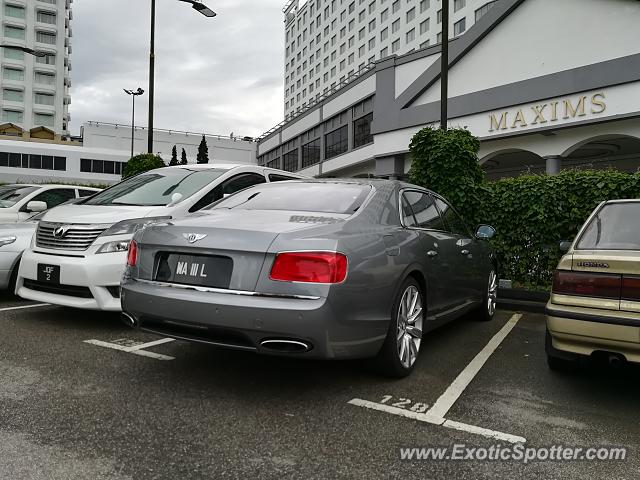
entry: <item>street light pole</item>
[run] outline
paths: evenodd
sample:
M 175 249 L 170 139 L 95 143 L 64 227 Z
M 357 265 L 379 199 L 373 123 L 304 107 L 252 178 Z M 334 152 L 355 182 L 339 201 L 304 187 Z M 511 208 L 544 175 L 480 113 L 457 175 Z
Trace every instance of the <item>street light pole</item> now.
M 133 90 L 123 89 L 128 95 L 132 96 L 133 100 L 132 110 L 131 137 L 131 159 L 134 155 L 134 149 L 135 127 L 135 100 L 137 96 L 144 94 L 144 90 L 139 87 L 136 91 Z
M 441 21 L 442 26 L 441 59 L 441 130 L 447 130 L 448 126 L 448 84 L 449 62 L 449 0 L 442 0 Z
M 154 118 L 154 103 L 155 83 L 154 79 L 155 75 L 155 24 L 156 0 L 151 0 L 151 17 L 150 40 L 149 75 L 149 104 L 148 127 L 148 153 L 153 154 Z M 215 17 L 216 13 L 198 0 L 177 0 L 182 2 L 191 4 L 193 9 L 207 17 Z

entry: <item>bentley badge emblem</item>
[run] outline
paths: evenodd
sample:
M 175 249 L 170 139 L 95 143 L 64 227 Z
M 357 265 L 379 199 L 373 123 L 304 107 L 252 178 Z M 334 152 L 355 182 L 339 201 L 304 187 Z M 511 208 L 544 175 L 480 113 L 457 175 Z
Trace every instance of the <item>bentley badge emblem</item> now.
M 206 234 L 187 233 L 183 233 L 183 237 L 188 240 L 189 243 L 194 243 L 200 240 L 201 240 L 207 236 Z

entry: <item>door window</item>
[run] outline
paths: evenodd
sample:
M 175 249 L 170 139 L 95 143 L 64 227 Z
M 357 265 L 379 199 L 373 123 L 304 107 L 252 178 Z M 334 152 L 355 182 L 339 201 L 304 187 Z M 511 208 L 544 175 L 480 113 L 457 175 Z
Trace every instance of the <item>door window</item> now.
M 442 220 L 431 196 L 426 193 L 415 191 L 408 191 L 403 194 L 415 217 L 417 227 L 426 229 L 439 230 L 444 230 Z
M 269 181 L 272 182 L 285 181 L 294 180 L 298 180 L 300 179 L 296 177 L 292 177 L 278 174 L 269 174 Z
M 97 193 L 99 193 L 95 191 L 82 189 L 78 189 L 78 192 L 80 197 L 84 197 L 91 196 Z
M 452 207 L 448 203 L 437 197 L 436 196 L 435 201 L 437 206 L 441 213 L 445 223 L 447 230 L 454 234 L 468 238 L 470 238 L 469 231 L 462 219 Z
M 47 190 L 37 195 L 30 200 L 33 201 L 41 201 L 46 203 L 48 208 L 52 208 L 58 205 L 71 199 L 75 198 L 75 189 L 50 189 L 52 190 Z
M 255 173 L 243 173 L 228 179 L 215 187 L 205 195 L 189 209 L 189 212 L 194 212 L 201 209 L 210 204 L 221 199 L 226 195 L 230 195 L 251 186 L 259 184 L 266 183 L 266 179 L 262 175 Z

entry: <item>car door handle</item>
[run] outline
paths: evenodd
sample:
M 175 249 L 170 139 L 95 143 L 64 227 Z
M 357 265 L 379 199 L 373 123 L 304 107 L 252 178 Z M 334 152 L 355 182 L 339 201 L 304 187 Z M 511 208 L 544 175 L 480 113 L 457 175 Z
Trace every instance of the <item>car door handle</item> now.
M 463 255 L 469 255 L 470 251 L 466 249 L 462 249 L 460 253 Z
M 431 250 L 427 252 L 427 256 L 432 257 L 432 258 L 438 255 L 438 252 L 434 250 Z

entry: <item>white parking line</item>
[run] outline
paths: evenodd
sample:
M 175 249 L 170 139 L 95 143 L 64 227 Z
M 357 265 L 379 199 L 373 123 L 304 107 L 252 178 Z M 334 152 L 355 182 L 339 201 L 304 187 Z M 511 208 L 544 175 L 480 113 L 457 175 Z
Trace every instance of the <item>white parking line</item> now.
M 349 401 L 349 404 L 401 416 L 443 427 L 475 434 L 502 441 L 513 443 L 526 443 L 526 439 L 523 437 L 450 420 L 445 418 L 446 415 L 484 365 L 489 358 L 515 326 L 522 316 L 521 314 L 514 314 L 501 329 L 474 358 L 457 377 L 431 408 L 424 413 L 420 413 L 389 405 L 355 398 Z
M 142 345 L 138 345 L 133 347 L 127 347 L 125 346 L 98 340 L 85 340 L 84 343 L 90 344 L 101 347 L 108 348 L 150 358 L 153 358 L 159 360 L 174 360 L 174 357 L 147 351 L 142 349 L 141 351 Z M 159 344 L 156 342 L 149 342 L 155 345 Z M 143 345 L 150 346 L 149 344 L 145 344 Z M 167 343 L 166 341 L 160 343 Z
M 151 342 L 138 345 L 132 347 L 128 347 L 128 351 L 131 352 L 163 344 L 175 341 L 175 339 L 171 338 L 165 338 Z
M 523 437 L 484 428 L 450 420 L 435 416 L 428 412 L 422 413 L 417 413 L 400 408 L 356 398 L 348 402 L 349 404 L 393 414 L 413 419 L 419 421 L 448 428 L 467 432 L 512 443 L 526 443 L 526 439 Z
M 39 307 L 47 306 L 51 305 L 47 303 L 43 303 L 41 304 L 37 304 L 21 306 L 9 307 L 4 308 L 0 308 L 0 312 L 16 310 L 34 308 Z
M 431 408 L 428 412 L 436 417 L 444 417 L 478 373 L 492 354 L 515 326 L 522 316 L 521 314 L 514 314 L 501 329 L 474 358 L 440 397 Z

